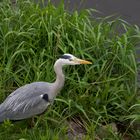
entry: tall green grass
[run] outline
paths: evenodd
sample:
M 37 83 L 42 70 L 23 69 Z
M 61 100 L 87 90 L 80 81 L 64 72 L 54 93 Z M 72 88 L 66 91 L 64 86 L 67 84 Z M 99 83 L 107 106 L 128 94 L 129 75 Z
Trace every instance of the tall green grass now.
M 65 10 L 63 1 L 56 8 L 50 1 L 47 6 L 40 7 L 40 5 L 34 3 L 29 0 L 17 1 L 16 7 L 8 1 L 0 2 L 0 98 L 1 102 L 15 89 L 27 83 L 38 81 L 43 81 L 52 82 L 55 78 L 55 74 L 53 70 L 53 65 L 56 59 L 63 53 L 71 53 L 78 57 L 87 59 L 93 62 L 93 65 L 81 66 L 70 66 L 64 69 L 66 76 L 66 81 L 65 86 L 56 100 L 54 104 L 44 115 L 43 121 L 38 117 L 35 127 L 29 130 L 26 120 L 12 124 L 7 123 L 0 126 L 0 139 L 14 139 L 12 140 L 23 138 L 27 139 L 42 140 L 50 139 L 57 140 L 61 137 L 65 137 L 62 139 L 67 139 L 67 128 L 66 121 L 74 118 L 78 118 L 82 121 L 87 132 L 86 139 L 94 139 L 97 130 L 100 125 L 115 122 L 117 125 L 122 124 L 124 131 L 120 134 L 109 133 L 109 138 L 116 139 L 121 139 L 123 133 L 131 133 L 132 137 L 135 138 L 139 137 L 140 133 L 138 131 L 134 132 L 130 128 L 133 123 L 140 121 L 140 115 L 139 111 L 140 107 L 140 101 L 138 93 L 137 72 L 136 54 L 135 50 L 140 40 L 140 32 L 138 26 L 132 26 L 126 22 L 119 18 L 113 20 L 109 17 L 101 18 L 95 18 L 90 15 L 95 15 L 89 10 L 84 10 L 79 13 L 75 11 L 71 13 Z

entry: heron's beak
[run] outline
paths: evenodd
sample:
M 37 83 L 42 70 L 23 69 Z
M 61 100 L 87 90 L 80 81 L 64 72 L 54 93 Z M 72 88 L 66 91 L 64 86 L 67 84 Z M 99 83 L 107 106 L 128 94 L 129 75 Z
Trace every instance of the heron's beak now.
M 89 61 L 76 58 L 74 61 L 79 63 L 80 64 L 91 64 L 93 63 Z

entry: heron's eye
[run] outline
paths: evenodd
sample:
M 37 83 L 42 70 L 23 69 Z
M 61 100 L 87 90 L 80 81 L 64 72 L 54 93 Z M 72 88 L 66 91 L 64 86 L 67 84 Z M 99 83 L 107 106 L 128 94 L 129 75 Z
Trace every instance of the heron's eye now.
M 70 58 L 69 61 L 72 61 L 74 59 Z

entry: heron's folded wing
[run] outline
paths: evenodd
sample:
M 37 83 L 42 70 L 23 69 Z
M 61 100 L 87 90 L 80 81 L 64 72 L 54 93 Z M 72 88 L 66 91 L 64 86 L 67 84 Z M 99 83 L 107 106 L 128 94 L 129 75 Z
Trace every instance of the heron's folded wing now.
M 36 115 L 43 113 L 47 108 L 50 103 L 48 102 L 50 101 L 45 100 L 41 97 L 44 97 L 40 95 L 38 96 L 37 96 L 21 101 L 15 100 L 15 102 L 12 102 L 10 106 L 8 106 L 7 110 L 6 108 L 7 112 L 7 115 L 9 119 L 21 119 L 30 117 Z

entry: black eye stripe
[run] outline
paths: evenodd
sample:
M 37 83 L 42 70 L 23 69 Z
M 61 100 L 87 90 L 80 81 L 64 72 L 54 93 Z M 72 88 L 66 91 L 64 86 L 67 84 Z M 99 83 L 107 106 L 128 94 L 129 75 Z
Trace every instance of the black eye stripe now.
M 67 55 L 63 55 L 59 58 L 66 59 L 72 60 L 71 57 L 72 56 Z

